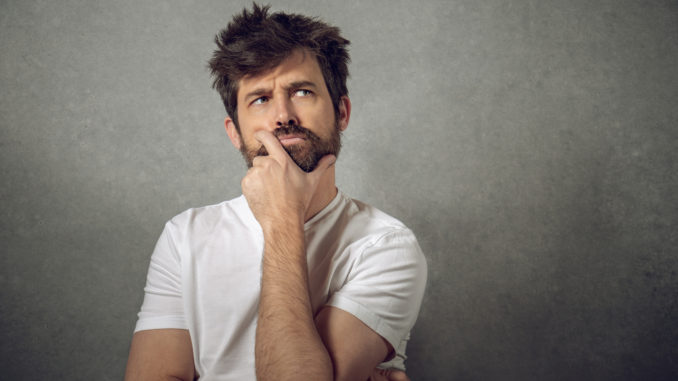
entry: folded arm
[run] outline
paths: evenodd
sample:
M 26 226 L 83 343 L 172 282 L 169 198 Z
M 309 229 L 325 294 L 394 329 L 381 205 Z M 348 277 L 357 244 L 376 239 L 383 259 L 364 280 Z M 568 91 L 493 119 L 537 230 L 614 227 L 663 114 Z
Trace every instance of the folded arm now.
M 196 377 L 193 359 L 193 355 L 189 331 L 181 329 L 157 329 L 136 332 L 133 337 L 124 381 L 193 381 Z
M 393 350 L 392 346 L 384 339 L 361 321 L 351 314 L 338 308 L 326 306 L 319 311 L 315 319 L 316 325 L 323 342 L 332 360 L 334 375 L 334 380 L 366 380 L 374 372 L 377 365 L 385 360 Z

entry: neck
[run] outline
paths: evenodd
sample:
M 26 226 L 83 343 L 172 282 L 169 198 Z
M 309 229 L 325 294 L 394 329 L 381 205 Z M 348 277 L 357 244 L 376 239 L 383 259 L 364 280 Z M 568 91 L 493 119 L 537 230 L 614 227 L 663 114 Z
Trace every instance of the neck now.
M 321 178 L 314 194 L 311 200 L 311 202 L 304 218 L 304 222 L 306 222 L 312 218 L 329 204 L 334 198 L 338 192 L 335 183 L 335 167 L 331 165 L 324 173 Z

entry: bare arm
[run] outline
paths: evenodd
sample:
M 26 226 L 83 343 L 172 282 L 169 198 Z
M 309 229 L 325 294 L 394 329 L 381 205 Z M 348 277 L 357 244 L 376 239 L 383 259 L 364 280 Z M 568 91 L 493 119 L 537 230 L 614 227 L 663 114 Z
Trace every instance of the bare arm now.
M 196 379 L 191 342 L 188 331 L 179 329 L 156 329 L 136 332 L 133 337 L 125 377 L 125 381 L 144 381 L 148 380 L 155 381 L 168 381 L 173 380 L 192 381 Z
M 314 172 L 307 174 L 300 170 L 283 149 L 279 142 L 270 132 L 261 131 L 254 136 L 267 148 L 270 156 L 254 158 L 252 167 L 242 182 L 243 192 L 254 215 L 260 223 L 264 236 L 264 254 L 262 264 L 261 290 L 255 346 L 255 360 L 257 379 L 261 381 L 270 380 L 332 380 L 332 363 L 315 327 L 308 287 L 305 240 L 303 225 L 313 197 L 323 174 L 334 161 L 332 156 L 323 158 Z
M 375 368 L 379 363 L 383 362 L 392 350 L 392 346 L 384 339 L 352 314 L 334 307 L 326 306 L 319 311 L 315 319 L 318 331 L 324 343 L 330 354 L 334 367 L 334 380 L 366 380 L 371 372 L 376 372 Z
M 293 234 L 283 234 L 284 229 L 271 236 L 273 244 L 265 251 L 262 280 L 262 288 L 256 344 L 257 375 L 259 380 L 274 379 L 280 380 L 300 379 L 351 381 L 358 380 L 389 381 L 408 380 L 404 372 L 377 370 L 376 366 L 385 360 L 392 351 L 392 346 L 378 334 L 353 315 L 340 309 L 328 306 L 322 308 L 313 321 L 308 289 L 306 255 L 290 256 L 296 260 L 281 260 L 279 253 L 295 249 Z M 299 234 L 303 238 L 303 230 Z
M 257 380 L 367 380 L 377 364 L 383 361 L 392 349 L 386 341 L 351 314 L 335 308 L 325 308 L 314 321 L 309 291 L 304 230 L 304 221 L 314 214 L 312 202 L 324 174 L 333 163 L 335 158 L 328 156 L 323 158 L 315 170 L 308 174 L 301 171 L 282 148 L 279 142 L 270 132 L 260 131 L 255 136 L 268 150 L 270 156 L 254 158 L 252 167 L 242 182 L 243 192 L 254 215 L 261 225 L 265 242 L 262 270 L 261 292 L 255 346 L 255 359 Z M 337 193 L 332 181 L 332 190 Z
M 262 284 L 257 327 L 255 351 L 257 380 L 332 380 L 332 364 L 313 322 L 312 309 L 309 296 L 303 230 L 290 228 L 273 232 L 267 237 L 262 269 Z

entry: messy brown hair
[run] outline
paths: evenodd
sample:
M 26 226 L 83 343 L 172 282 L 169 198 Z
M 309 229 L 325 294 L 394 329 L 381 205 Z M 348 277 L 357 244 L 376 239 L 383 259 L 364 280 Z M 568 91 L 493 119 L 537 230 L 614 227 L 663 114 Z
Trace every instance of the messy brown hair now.
M 239 133 L 239 124 L 237 120 L 237 96 L 239 80 L 245 76 L 258 75 L 277 66 L 296 50 L 303 49 L 312 53 L 317 59 L 334 106 L 335 115 L 338 117 L 340 98 L 348 94 L 346 83 L 348 75 L 348 63 L 350 59 L 347 48 L 350 42 L 340 35 L 340 30 L 317 19 L 297 14 L 278 12 L 268 15 L 270 6 L 260 6 L 254 2 L 252 11 L 244 9 L 242 13 L 235 16 L 225 29 L 221 30 L 215 37 L 217 48 L 209 61 L 208 66 L 214 79 L 212 87 L 220 94 L 227 112 L 234 122 Z

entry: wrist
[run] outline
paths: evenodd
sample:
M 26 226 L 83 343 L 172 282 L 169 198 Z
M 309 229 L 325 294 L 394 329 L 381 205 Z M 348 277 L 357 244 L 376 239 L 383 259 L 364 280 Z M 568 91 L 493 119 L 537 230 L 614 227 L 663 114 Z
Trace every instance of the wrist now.
M 304 224 L 301 220 L 293 219 L 282 221 L 270 221 L 260 224 L 266 242 L 277 242 L 295 240 L 299 240 L 303 242 L 305 240 L 304 229 Z

